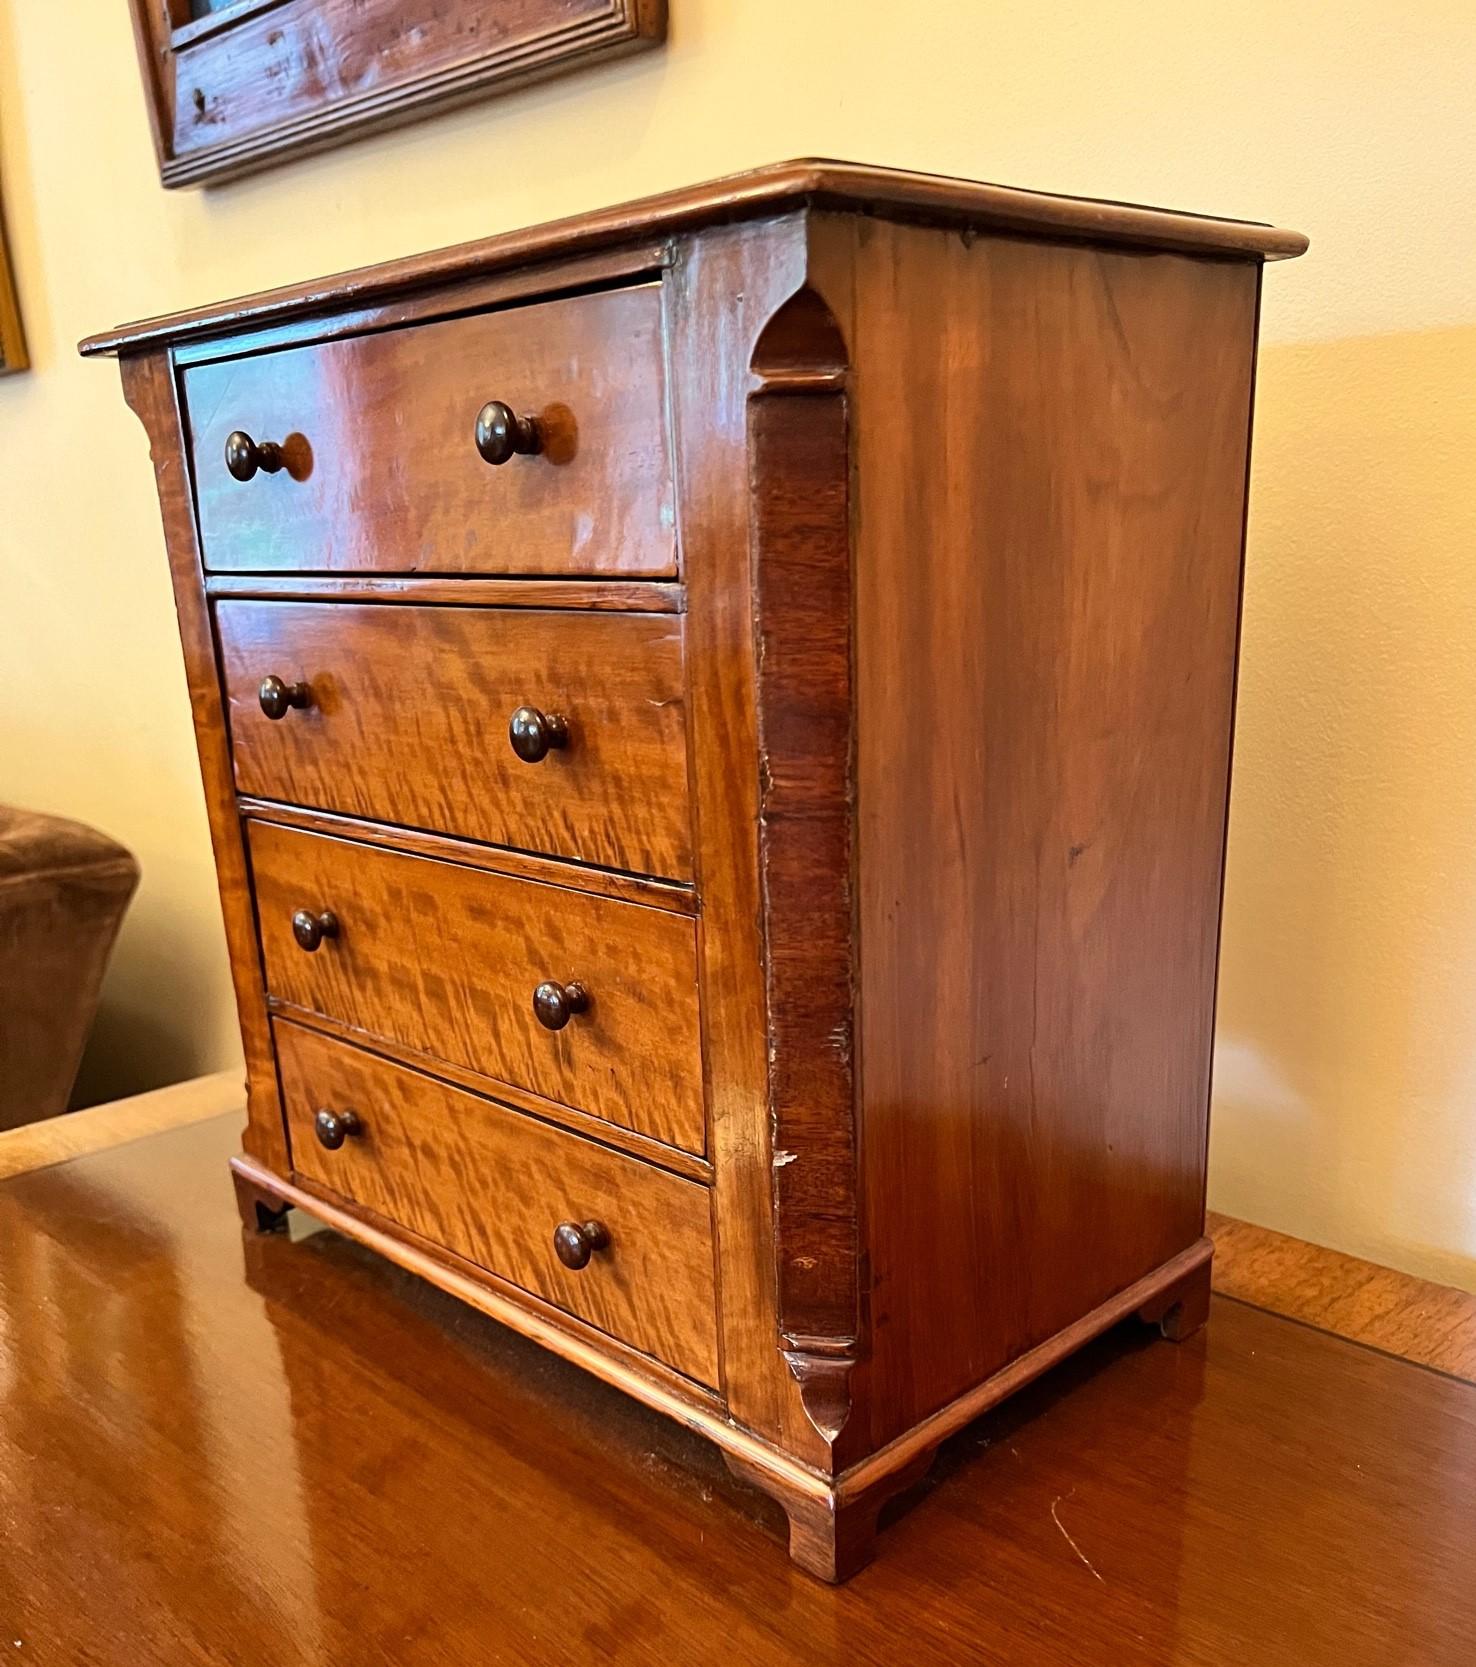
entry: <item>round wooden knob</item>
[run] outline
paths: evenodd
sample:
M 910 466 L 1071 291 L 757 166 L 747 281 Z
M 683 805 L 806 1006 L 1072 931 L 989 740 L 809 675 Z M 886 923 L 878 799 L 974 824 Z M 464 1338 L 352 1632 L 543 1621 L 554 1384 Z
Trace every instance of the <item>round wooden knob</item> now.
M 566 748 L 568 741 L 568 726 L 565 718 L 556 714 L 546 714 L 532 706 L 520 706 L 509 719 L 509 737 L 513 750 L 519 758 L 528 763 L 537 763 L 543 760 L 550 750 Z
M 362 1132 L 362 1122 L 353 1111 L 336 1112 L 327 1108 L 317 1110 L 314 1121 L 314 1131 L 319 1142 L 325 1149 L 336 1150 L 342 1147 L 347 1139 Z
M 303 709 L 311 705 L 311 691 L 307 682 L 295 682 L 289 683 L 274 675 L 269 675 L 261 681 L 259 688 L 259 703 L 262 711 L 271 720 L 281 720 L 291 708 Z
M 536 419 L 528 416 L 519 416 L 505 402 L 494 400 L 486 403 L 478 413 L 475 425 L 475 441 L 479 455 L 491 465 L 504 465 L 515 455 L 533 455 L 541 450 L 541 437 Z
M 556 982 L 546 981 L 538 985 L 533 992 L 533 1011 L 539 1023 L 549 1031 L 558 1031 L 566 1026 L 573 1015 L 586 1011 L 589 1005 L 589 994 L 585 986 L 577 982 L 562 985 Z
M 339 924 L 335 914 L 326 910 L 316 913 L 302 908 L 292 916 L 293 935 L 299 947 L 306 952 L 315 952 L 325 938 L 336 938 L 339 933 Z
M 228 436 L 225 447 L 225 460 L 228 471 L 236 480 L 244 482 L 251 480 L 259 470 L 269 474 L 277 473 L 285 464 L 281 446 L 274 442 L 256 442 L 245 431 L 234 431 Z
M 603 1223 L 592 1220 L 581 1223 L 566 1221 L 559 1223 L 554 1233 L 554 1248 L 561 1263 L 570 1270 L 579 1271 L 588 1265 L 594 1253 L 609 1247 L 610 1235 Z

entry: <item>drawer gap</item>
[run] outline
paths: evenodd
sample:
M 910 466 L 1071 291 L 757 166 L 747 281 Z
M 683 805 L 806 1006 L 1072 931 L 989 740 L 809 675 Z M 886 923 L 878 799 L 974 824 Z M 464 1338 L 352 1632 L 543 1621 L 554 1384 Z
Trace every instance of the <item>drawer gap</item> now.
M 670 878 L 557 857 L 515 846 L 460 840 L 408 824 L 373 822 L 263 798 L 242 796 L 237 801 L 243 819 L 349 839 L 433 860 L 455 863 L 581 892 L 591 891 L 620 900 L 684 915 L 699 914 L 695 885 Z

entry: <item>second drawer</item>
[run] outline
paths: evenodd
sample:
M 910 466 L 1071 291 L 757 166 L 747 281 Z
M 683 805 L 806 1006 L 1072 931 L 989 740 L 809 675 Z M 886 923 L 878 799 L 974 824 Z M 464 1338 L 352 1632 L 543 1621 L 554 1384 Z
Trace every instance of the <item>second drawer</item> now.
M 521 1088 L 694 1153 L 705 1149 L 694 919 L 644 906 L 253 821 L 248 833 L 267 986 L 272 997 L 364 1033 Z M 315 922 L 331 914 L 330 932 L 293 926 L 299 912 Z M 542 1023 L 534 1007 L 535 988 L 556 985 L 563 997 L 544 992 Z
M 683 709 L 681 626 L 676 616 L 427 605 L 222 601 L 216 610 L 237 785 L 242 794 L 434 831 L 629 871 L 685 879 L 691 872 Z M 520 739 L 532 761 L 513 750 L 509 722 L 519 710 L 542 715 L 525 719 Z M 547 727 L 551 719 L 563 720 L 562 736 Z

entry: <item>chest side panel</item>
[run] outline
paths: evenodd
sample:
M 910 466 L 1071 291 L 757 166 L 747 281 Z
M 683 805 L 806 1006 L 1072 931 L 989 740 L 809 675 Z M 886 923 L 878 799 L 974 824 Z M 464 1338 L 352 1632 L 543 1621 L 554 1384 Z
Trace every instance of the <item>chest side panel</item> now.
M 1202 1231 L 1208 1092 L 1241 570 L 1244 495 L 1259 267 L 873 225 L 859 232 L 856 400 L 860 1069 L 875 1350 L 872 1434 L 884 1441 L 1189 1246 Z

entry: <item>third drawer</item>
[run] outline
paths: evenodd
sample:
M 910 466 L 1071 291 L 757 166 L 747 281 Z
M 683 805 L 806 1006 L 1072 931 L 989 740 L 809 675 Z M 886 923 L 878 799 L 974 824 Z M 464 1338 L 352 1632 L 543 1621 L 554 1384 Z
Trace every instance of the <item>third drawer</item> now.
M 705 1148 L 694 918 L 646 906 L 253 820 L 249 840 L 267 988 L 277 1001 L 428 1059 L 438 1059 L 696 1154 Z M 533 999 L 545 985 L 541 1019 Z

